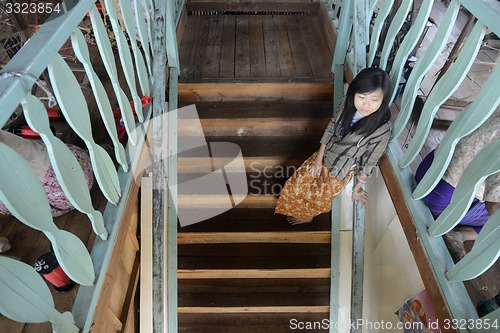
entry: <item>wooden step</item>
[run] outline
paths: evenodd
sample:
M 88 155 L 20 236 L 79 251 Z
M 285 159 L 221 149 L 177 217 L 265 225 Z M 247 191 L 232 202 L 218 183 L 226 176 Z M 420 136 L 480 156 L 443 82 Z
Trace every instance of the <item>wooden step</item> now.
M 330 232 L 326 231 L 316 232 L 313 231 L 309 232 L 261 232 L 257 233 L 253 232 L 211 232 L 202 232 L 178 233 L 178 244 L 210 244 L 233 243 L 307 243 L 330 244 L 331 236 Z
M 225 269 L 215 270 L 198 269 L 188 270 L 178 269 L 178 279 L 225 279 L 229 278 L 234 279 L 294 279 L 306 278 L 311 279 L 330 278 L 330 268 L 315 268 L 313 269 Z
M 294 331 L 303 332 L 312 332 L 312 330 L 292 330 L 293 319 L 302 323 L 320 323 L 329 317 L 329 307 L 325 306 L 300 306 L 280 307 L 247 306 L 239 308 L 244 312 L 238 312 L 236 308 L 226 307 L 216 307 L 219 312 L 215 313 L 205 312 L 210 309 L 204 309 L 200 307 L 183 307 L 178 316 L 179 332 L 200 333 L 211 333 L 215 332 L 232 333 L 289 333 Z M 328 329 L 323 330 L 317 329 L 313 332 L 328 332 Z M 267 308 L 270 311 L 276 310 L 279 312 L 264 312 Z M 194 312 L 189 312 L 191 308 Z M 304 310 L 309 312 L 301 312 Z
M 315 135 L 299 136 L 263 136 L 247 137 L 229 136 L 205 137 L 207 143 L 217 142 L 230 142 L 236 144 L 241 150 L 243 157 L 250 157 L 273 156 L 288 158 L 301 158 L 304 160 L 320 147 L 320 140 L 323 134 L 323 130 Z M 179 158 L 184 157 L 201 157 L 208 156 L 206 152 L 204 153 L 199 149 L 191 149 L 187 151 L 181 151 L 178 155 Z M 193 142 L 189 140 L 195 140 L 199 144 L 199 137 L 182 137 L 180 143 L 188 144 Z
M 253 246 L 244 246 L 245 244 L 231 244 L 231 247 L 221 247 L 221 244 L 206 244 L 202 245 L 180 245 L 183 254 L 179 253 L 178 268 L 186 270 L 196 269 L 213 270 L 238 269 L 274 269 L 305 269 L 326 268 L 330 267 L 331 261 L 331 257 L 330 253 L 322 254 L 316 254 L 326 250 L 330 247 L 329 244 L 323 245 L 322 249 L 314 250 L 316 248 L 300 246 L 306 244 L 281 244 L 284 246 L 276 246 L 279 244 L 271 244 L 275 247 L 266 247 L 265 244 L 252 244 Z M 187 247 L 196 247 L 195 251 L 188 251 Z M 219 248 L 226 249 L 226 254 L 220 252 Z M 256 248 L 256 253 L 248 252 Z M 315 247 L 319 247 L 323 244 L 314 244 Z M 186 252 L 191 252 L 195 255 L 187 255 Z M 263 249 L 267 249 L 268 253 L 263 253 Z M 294 253 L 293 257 L 289 253 Z
M 333 97 L 333 83 L 179 83 L 179 103 L 193 103 L 199 101 L 219 101 L 217 102 L 230 101 L 250 102 L 259 101 L 306 100 L 320 100 L 331 101 Z
M 181 137 L 191 137 L 189 136 L 202 137 L 236 136 L 240 137 L 267 136 L 316 136 L 324 131 L 331 118 L 295 118 L 291 119 L 281 118 L 248 118 L 226 119 L 217 118 L 219 119 L 178 119 L 178 135 Z
M 260 313 L 329 313 L 329 306 L 263 306 L 261 307 L 178 307 L 178 313 L 190 313 L 194 314 L 207 313 L 251 313 L 255 314 Z
M 228 197 L 227 195 L 178 195 L 178 201 L 179 209 L 203 209 L 226 208 Z M 254 196 L 248 196 L 240 203 L 235 207 L 240 208 L 252 208 L 257 209 L 272 208 L 276 207 L 278 197 L 271 195 L 256 195 Z
M 242 101 L 218 102 L 195 102 L 195 106 L 199 119 L 226 118 L 224 119 L 251 118 L 302 118 L 306 117 L 311 118 L 332 117 L 333 113 L 333 101 L 309 100 L 306 101 L 294 100 L 292 101 L 281 101 L 278 103 L 271 103 L 264 101 L 250 103 Z M 186 107 L 193 107 L 192 103 L 180 103 L 179 108 Z M 182 109 L 179 114 L 183 114 Z
M 243 157 L 246 172 L 256 172 L 270 174 L 278 172 L 291 175 L 304 160 L 303 158 L 292 158 L 276 156 L 265 156 L 259 157 L 251 156 L 249 157 Z M 224 166 L 225 172 L 241 172 L 239 165 L 229 164 L 235 159 L 230 157 L 179 157 L 177 166 L 179 173 L 206 173 L 206 165 L 211 165 Z
M 221 214 L 211 214 L 212 218 L 203 221 L 189 226 L 179 227 L 179 232 L 259 232 L 282 231 L 329 231 L 331 227 L 331 222 L 329 214 L 322 214 L 314 219 L 313 223 L 292 226 L 286 220 L 285 215 L 274 215 L 274 207 L 268 208 L 256 209 L 242 208 L 238 207 L 237 209 L 232 209 Z

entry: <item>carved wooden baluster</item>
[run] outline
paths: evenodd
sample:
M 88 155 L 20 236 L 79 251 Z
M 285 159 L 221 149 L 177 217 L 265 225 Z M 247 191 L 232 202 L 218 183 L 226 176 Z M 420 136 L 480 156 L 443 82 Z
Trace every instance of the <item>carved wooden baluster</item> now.
M 0 313 L 13 320 L 25 323 L 36 323 L 51 322 L 53 326 L 53 331 L 57 333 L 78 333 L 79 329 L 75 326 L 73 315 L 69 312 L 61 313 L 55 309 L 52 295 L 46 283 L 38 273 L 30 266 L 26 264 L 10 258 L 0 256 Z
M 88 48 L 83 35 L 81 31 L 77 29 L 71 35 L 72 44 L 76 57 L 83 65 L 92 88 L 96 102 L 102 118 L 103 122 L 112 141 L 115 149 L 115 155 L 117 160 L 122 166 L 125 172 L 128 170 L 128 165 L 126 160 L 125 151 L 123 146 L 118 139 L 116 127 L 111 104 L 103 85 L 98 76 L 92 68 Z
M 11 213 L 21 222 L 32 228 L 43 232 L 50 241 L 59 264 L 68 276 L 77 283 L 85 285 L 92 285 L 95 278 L 92 261 L 86 247 L 79 238 L 70 232 L 58 229 L 52 219 L 51 210 L 42 185 L 33 170 L 25 160 L 11 148 L 0 142 L 0 175 L 0 200 Z
M 116 8 L 113 0 L 104 0 L 105 7 L 109 16 L 113 31 L 116 39 L 116 43 L 123 72 L 130 91 L 138 119 L 142 122 L 144 120 L 141 112 L 142 108 L 141 100 L 138 94 L 135 79 L 135 75 L 128 43 L 119 23 L 120 22 Z
M 455 189 L 450 203 L 437 219 L 435 223 L 428 229 L 431 236 L 437 236 L 445 234 L 454 228 L 466 214 L 475 196 L 477 188 L 488 176 L 500 171 L 500 154 L 497 153 L 500 151 L 500 138 L 482 149 L 466 167 Z
M 490 268 L 497 260 L 500 256 L 500 242 L 498 241 L 500 238 L 500 210 L 497 210 L 488 220 L 487 222 L 483 227 L 470 252 L 446 273 L 448 279 L 454 281 L 463 281 L 473 279 L 477 277 Z
M 24 114 L 30 128 L 39 134 L 46 145 L 53 169 L 64 192 L 71 204 L 78 210 L 88 215 L 95 233 L 101 237 L 101 239 L 106 240 L 108 234 L 104 226 L 103 218 L 101 213 L 93 208 L 89 191 L 81 188 L 88 188 L 86 179 L 80 165 L 74 155 L 64 143 L 54 135 L 50 129 L 48 118 L 44 105 L 35 96 L 29 95 L 22 101 Z
M 371 67 L 377 51 L 379 44 L 379 40 L 385 20 L 389 14 L 394 3 L 394 0 L 389 0 L 382 2 L 380 9 L 375 20 L 371 35 L 370 42 L 370 48 L 369 52 L 367 56 L 367 66 Z
M 135 122 L 131 106 L 125 93 L 119 83 L 117 70 L 113 51 L 108 36 L 106 29 L 98 11 L 93 5 L 89 12 L 96 41 L 103 62 L 108 74 L 119 105 L 122 117 L 128 136 L 130 142 L 134 145 L 137 143 L 137 136 L 135 131 Z
M 67 122 L 75 132 L 85 143 L 89 151 L 95 176 L 100 188 L 104 195 L 111 203 L 116 204 L 120 197 L 120 188 L 118 176 L 111 158 L 103 148 L 96 144 L 93 138 L 89 113 L 86 100 L 80 88 L 77 80 L 68 65 L 60 55 L 56 54 L 53 61 L 48 67 L 49 73 L 56 98 Z
M 400 46 L 393 62 L 390 75 L 393 91 L 391 100 L 394 100 L 403 70 L 403 68 L 412 51 L 413 51 L 423 32 L 430 14 L 434 0 L 423 0 L 422 4 L 419 10 L 415 20 Z
M 413 192 L 414 199 L 420 199 L 429 194 L 442 177 L 447 168 L 452 157 L 457 143 L 463 137 L 471 133 L 479 127 L 489 117 L 493 114 L 500 102 L 500 96 L 497 89 L 500 85 L 500 66 L 497 66 L 480 92 L 473 102 L 460 112 L 448 129 L 435 152 L 435 157 L 431 166 Z
M 145 55 L 148 71 L 150 75 L 150 82 L 153 78 L 152 71 L 152 62 L 150 50 L 150 46 L 152 42 L 150 42 L 148 32 L 148 25 L 152 24 L 150 16 L 150 11 L 144 3 L 143 1 L 138 0 L 134 0 L 135 21 L 136 21 L 139 36 L 142 46 L 143 51 Z
M 147 14 L 145 15 L 147 24 L 147 29 L 149 40 L 149 47 L 152 54 L 154 54 L 153 45 L 153 38 L 154 10 L 154 5 L 152 1 L 153 0 L 140 0 L 142 6 Z
M 447 72 L 443 76 L 436 84 L 433 88 L 426 101 L 420 116 L 416 131 L 408 148 L 400 162 L 400 166 L 403 168 L 409 165 L 418 155 L 425 142 L 433 122 L 435 115 L 441 106 L 453 93 L 459 87 L 472 65 L 481 46 L 485 31 L 484 25 L 478 22 L 470 34 L 468 38 L 452 68 Z
M 408 79 L 402 99 L 401 105 L 401 109 L 394 123 L 393 136 L 395 139 L 401 134 L 409 119 L 415 102 L 420 84 L 424 76 L 432 66 L 441 53 L 442 50 L 446 43 L 454 25 L 460 6 L 459 0 L 452 0 L 449 5 L 445 14 L 432 41 L 428 47 L 417 61 Z M 407 35 L 405 39 L 409 38 Z M 399 83 L 399 77 L 397 81 Z
M 412 0 L 406 0 L 401 3 L 391 23 L 386 35 L 382 51 L 381 51 L 379 67 L 385 70 L 387 63 L 390 51 L 394 46 L 394 41 L 407 16 L 412 4 Z
M 137 45 L 136 40 L 136 26 L 134 23 L 134 18 L 131 5 L 130 0 L 120 0 L 120 10 L 122 14 L 122 18 L 128 35 L 133 54 L 134 54 L 135 66 L 141 89 L 143 96 L 150 96 L 150 84 L 146 67 L 142 54 Z M 141 109 L 137 109 L 137 112 L 142 114 L 142 106 Z

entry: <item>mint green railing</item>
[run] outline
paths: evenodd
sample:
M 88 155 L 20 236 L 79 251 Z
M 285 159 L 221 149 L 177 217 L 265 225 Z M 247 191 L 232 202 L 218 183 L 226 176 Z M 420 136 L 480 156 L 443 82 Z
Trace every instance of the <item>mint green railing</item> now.
M 61 314 L 54 307 L 52 296 L 46 284 L 31 266 L 5 257 L 0 258 L 0 313 L 14 320 L 28 323 L 51 322 L 54 332 L 89 332 L 92 328 L 95 311 L 118 233 L 131 186 L 143 170 L 137 170 L 137 164 L 145 139 L 145 135 L 153 114 L 152 127 L 162 131 L 153 131 L 154 153 L 163 150 L 162 141 L 155 141 L 166 133 L 171 137 L 177 130 L 163 127 L 156 119 L 165 112 L 165 94 L 167 67 L 169 78 L 169 111 L 177 107 L 177 85 L 178 65 L 176 28 L 184 2 L 176 0 L 166 1 L 134 0 L 103 0 L 114 34 L 121 67 L 117 66 L 107 30 L 93 0 L 66 1 L 60 5 L 61 13 L 54 13 L 5 66 L 0 74 L 0 123 L 4 124 L 20 103 L 30 127 L 40 134 L 47 146 L 53 167 L 64 190 L 77 210 L 87 214 L 95 232 L 98 236 L 90 253 L 81 241 L 71 234 L 56 227 L 52 219 L 47 201 L 37 177 L 25 161 L 10 148 L 0 143 L 1 159 L 12 163 L 1 163 L 0 199 L 21 222 L 45 233 L 51 242 L 61 266 L 73 280 L 81 284 L 72 311 Z M 94 173 L 99 187 L 109 202 L 103 214 L 93 208 L 89 193 L 81 190 L 84 179 L 65 145 L 50 132 L 42 101 L 28 93 L 35 80 L 47 69 L 50 77 L 50 87 L 68 123 L 89 149 Z M 101 117 L 114 146 L 114 154 L 119 165 L 118 171 L 107 152 L 94 142 L 87 103 L 73 72 L 57 52 L 70 37 L 77 58 L 82 64 L 96 100 Z M 118 140 L 110 99 L 94 69 L 86 44 L 78 25 L 88 14 L 98 49 L 113 89 L 129 139 L 125 148 Z M 168 309 L 169 325 L 164 327 L 163 314 L 155 316 L 160 321 L 158 332 L 176 332 L 176 303 L 170 300 Z M 166 285 L 176 293 L 175 271 L 169 261 L 168 274 L 172 274 Z M 153 103 L 143 109 L 140 96 L 152 95 Z M 122 71 L 126 82 L 125 86 L 120 85 L 118 71 Z M 170 139 L 169 153 L 175 155 L 175 142 Z M 137 112 L 138 121 L 135 120 L 130 100 Z M 117 18 L 122 17 L 123 29 Z M 176 174 L 175 165 L 172 172 Z

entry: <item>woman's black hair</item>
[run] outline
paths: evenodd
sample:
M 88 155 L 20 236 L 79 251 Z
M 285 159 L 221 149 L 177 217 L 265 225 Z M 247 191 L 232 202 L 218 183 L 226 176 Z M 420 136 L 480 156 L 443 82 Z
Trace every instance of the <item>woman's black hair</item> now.
M 339 120 L 342 128 L 347 132 L 356 132 L 367 136 L 371 134 L 382 125 L 389 121 L 390 117 L 390 111 L 389 107 L 392 94 L 391 84 L 389 75 L 383 70 L 379 68 L 372 67 L 364 69 L 358 73 L 349 86 L 346 94 L 344 108 Z M 354 126 L 349 128 L 356 111 L 354 104 L 354 97 L 356 93 L 371 93 L 379 88 L 383 91 L 383 100 L 379 109 L 370 115 L 363 118 L 356 122 Z

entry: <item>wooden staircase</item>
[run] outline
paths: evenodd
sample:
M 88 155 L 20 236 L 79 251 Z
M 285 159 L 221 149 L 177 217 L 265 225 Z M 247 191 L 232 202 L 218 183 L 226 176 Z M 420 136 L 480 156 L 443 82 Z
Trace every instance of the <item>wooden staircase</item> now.
M 273 84 L 262 90 L 254 84 L 253 95 L 249 94 L 253 84 L 236 84 L 224 90 L 224 97 L 211 84 L 197 85 L 195 94 L 192 85 L 179 84 L 180 105 L 196 104 L 204 134 L 208 142 L 232 142 L 240 147 L 244 158 L 250 195 L 235 208 L 208 220 L 184 227 L 179 227 L 178 247 L 178 308 L 180 332 L 244 332 L 290 332 L 295 322 L 319 322 L 329 318 L 330 288 L 330 215 L 324 214 L 308 225 L 290 226 L 283 215 L 274 215 L 274 207 L 280 190 L 285 181 L 302 162 L 319 147 L 319 140 L 332 114 L 331 84 L 309 84 Z M 193 176 L 200 172 L 197 167 L 205 157 L 189 155 L 179 157 L 179 174 Z M 179 205 L 196 202 L 201 207 L 214 207 L 220 202 L 217 196 L 195 196 L 179 193 Z M 179 136 L 195 136 L 191 120 L 179 120 Z

